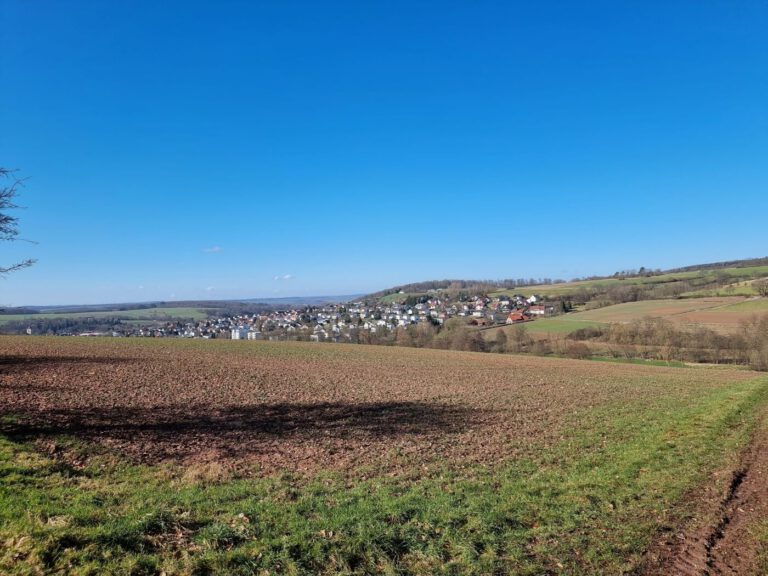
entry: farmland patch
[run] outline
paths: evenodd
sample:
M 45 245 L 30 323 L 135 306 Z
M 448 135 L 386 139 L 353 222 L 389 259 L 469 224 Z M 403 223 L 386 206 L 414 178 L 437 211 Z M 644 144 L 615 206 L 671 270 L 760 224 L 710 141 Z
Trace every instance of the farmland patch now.
M 394 471 L 413 460 L 428 463 L 448 460 L 490 464 L 531 452 L 537 444 L 558 438 L 570 412 L 609 400 L 621 390 L 622 399 L 643 401 L 651 389 L 681 380 L 677 371 L 664 374 L 597 363 L 574 364 L 566 360 L 378 347 L 327 346 L 299 343 L 188 341 L 177 342 L 7 338 L 0 403 L 19 420 L 5 432 L 15 438 L 56 437 L 65 433 L 106 446 L 138 462 L 152 464 L 167 461 L 185 464 L 215 459 L 224 465 L 258 474 L 286 471 L 348 470 L 355 465 L 382 467 Z M 698 387 L 719 386 L 728 376 L 703 372 Z M 634 388 L 632 382 L 645 375 L 648 387 Z M 743 373 L 734 371 L 731 378 L 743 379 Z
M 296 343 L 54 338 L 0 338 L 0 571 L 7 573 L 120 573 L 435 574 L 637 573 L 654 538 L 698 513 L 695 503 L 684 496 L 709 485 L 721 491 L 731 477 L 714 471 L 734 469 L 768 391 L 764 377 L 745 370 L 675 368 L 419 349 Z

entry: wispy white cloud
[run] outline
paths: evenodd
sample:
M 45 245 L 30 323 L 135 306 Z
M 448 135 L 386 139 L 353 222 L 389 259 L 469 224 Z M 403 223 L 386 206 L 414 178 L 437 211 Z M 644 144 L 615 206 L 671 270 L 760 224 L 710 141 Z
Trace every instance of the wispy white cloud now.
M 208 292 L 211 292 L 215 290 L 215 287 L 211 286 L 209 286 L 204 289 Z
M 224 251 L 222 250 L 224 249 L 217 245 L 217 246 L 208 247 L 203 250 L 206 253 L 218 253 Z
M 291 274 L 286 274 L 282 275 L 277 275 L 273 277 L 274 281 L 288 281 L 293 279 L 293 275 Z

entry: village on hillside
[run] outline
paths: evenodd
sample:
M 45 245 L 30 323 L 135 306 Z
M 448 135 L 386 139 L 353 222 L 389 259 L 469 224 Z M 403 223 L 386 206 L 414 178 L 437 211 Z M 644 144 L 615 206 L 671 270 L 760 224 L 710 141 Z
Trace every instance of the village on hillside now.
M 346 342 L 366 342 L 404 327 L 427 324 L 437 328 L 453 317 L 464 318 L 469 325 L 488 327 L 529 322 L 541 317 L 562 313 L 561 302 L 546 302 L 539 295 L 486 296 L 480 295 L 458 298 L 452 297 L 440 290 L 434 290 L 420 298 L 402 297 L 403 302 L 359 301 L 349 303 L 299 307 L 265 313 L 218 317 L 192 322 L 173 321 L 153 326 L 125 325 L 111 334 L 118 336 L 205 338 L 230 338 L 236 340 L 292 340 Z

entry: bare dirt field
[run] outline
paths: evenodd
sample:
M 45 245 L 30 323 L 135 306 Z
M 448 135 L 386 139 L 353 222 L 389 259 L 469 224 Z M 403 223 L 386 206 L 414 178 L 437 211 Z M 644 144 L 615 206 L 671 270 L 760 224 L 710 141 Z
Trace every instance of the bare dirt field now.
M 645 401 L 656 387 L 686 383 L 691 375 L 674 370 L 537 358 L 378 347 L 334 347 L 305 344 L 238 343 L 164 346 L 159 342 L 137 341 L 26 339 L 1 339 L 5 355 L 0 362 L 0 404 L 20 418 L 7 431 L 17 436 L 44 438 L 64 433 L 98 442 L 143 463 L 219 461 L 238 468 L 253 468 L 262 474 L 278 470 L 309 471 L 367 465 L 391 467 L 412 459 L 425 462 L 447 459 L 469 463 L 500 461 L 530 449 L 533 440 L 544 445 L 557 439 L 573 411 L 612 401 Z M 741 370 L 697 373 L 697 387 L 716 387 L 745 377 Z M 632 386 L 639 379 L 648 385 Z

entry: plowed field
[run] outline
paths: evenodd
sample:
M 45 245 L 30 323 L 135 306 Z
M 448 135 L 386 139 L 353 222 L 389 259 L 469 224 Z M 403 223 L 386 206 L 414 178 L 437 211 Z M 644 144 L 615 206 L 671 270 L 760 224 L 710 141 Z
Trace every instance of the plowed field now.
M 577 574 L 660 573 L 688 557 L 703 558 L 705 571 L 719 561 L 715 548 L 676 547 L 676 534 L 704 534 L 700 542 L 742 540 L 738 565 L 758 573 L 763 504 L 754 504 L 751 495 L 765 494 L 761 465 L 746 451 L 768 399 L 768 379 L 757 373 L 734 369 L 661 367 L 520 356 L 348 345 L 258 342 L 0 337 L 0 574 Z M 739 514 L 738 531 L 729 537 L 721 520 L 733 508 Z
M 348 469 L 352 465 L 398 466 L 409 460 L 493 464 L 558 440 L 575 412 L 610 402 L 654 402 L 661 390 L 678 395 L 697 393 L 745 378 L 742 371 L 700 371 L 693 387 L 688 373 L 676 370 L 547 359 L 376 347 L 335 347 L 295 343 L 179 342 L 21 339 L 3 340 L 4 357 L 0 361 L 0 404 L 19 418 L 9 431 L 17 437 L 46 438 L 66 433 L 113 448 L 137 462 L 154 464 L 166 460 L 184 463 L 215 460 L 226 465 L 266 473 L 280 470 L 311 471 L 323 469 Z

